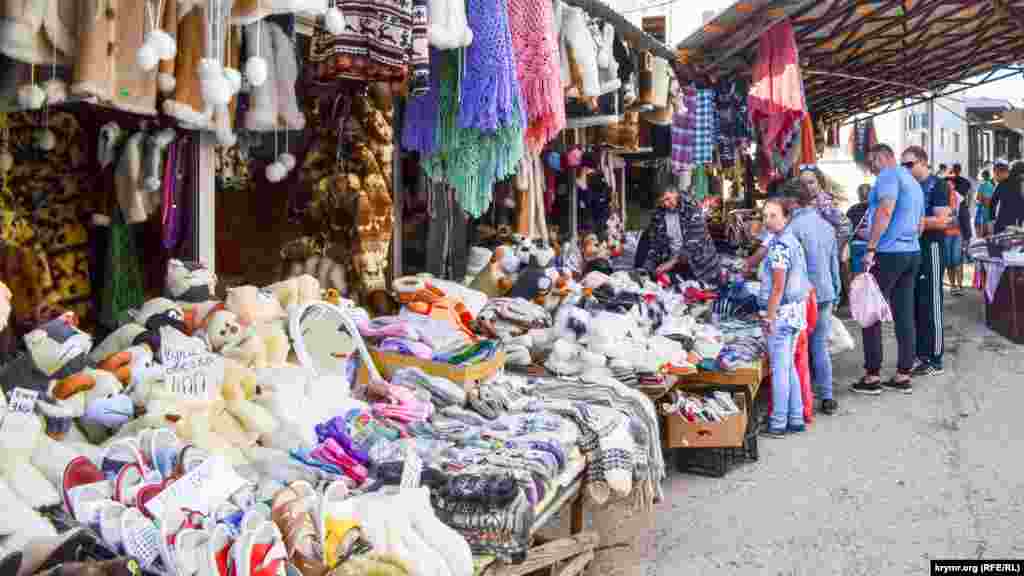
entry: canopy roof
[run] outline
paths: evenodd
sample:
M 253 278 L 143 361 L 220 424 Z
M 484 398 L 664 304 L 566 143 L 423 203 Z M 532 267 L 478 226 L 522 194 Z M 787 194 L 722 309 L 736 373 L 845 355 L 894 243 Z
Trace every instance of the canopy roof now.
M 857 113 L 892 105 L 925 92 L 947 94 L 975 86 L 966 80 L 988 73 L 985 82 L 999 79 L 991 72 L 1024 59 L 1024 0 L 741 0 L 679 44 L 677 52 L 684 74 L 694 78 L 703 75 L 748 74 L 757 54 L 758 37 L 775 24 L 789 17 L 796 36 L 809 107 L 820 119 L 843 119 Z M 1015 67 L 999 78 L 1021 73 Z

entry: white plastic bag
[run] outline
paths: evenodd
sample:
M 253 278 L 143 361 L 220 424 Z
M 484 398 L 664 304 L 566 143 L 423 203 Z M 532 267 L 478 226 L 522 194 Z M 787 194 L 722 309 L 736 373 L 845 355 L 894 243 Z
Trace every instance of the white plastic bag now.
M 866 272 L 858 275 L 853 279 L 850 289 L 850 309 L 855 320 L 863 327 L 869 327 L 879 322 L 892 322 L 892 316 L 890 308 L 873 275 Z
M 842 321 L 833 314 L 831 324 L 831 329 L 829 339 L 829 349 L 830 355 L 837 355 L 852 350 L 856 347 L 855 341 Z

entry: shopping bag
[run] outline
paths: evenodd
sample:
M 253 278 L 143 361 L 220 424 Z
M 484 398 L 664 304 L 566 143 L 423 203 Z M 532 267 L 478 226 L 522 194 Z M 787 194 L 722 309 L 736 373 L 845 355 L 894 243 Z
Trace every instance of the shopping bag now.
M 892 316 L 890 308 L 873 275 L 866 272 L 858 275 L 852 280 L 850 291 L 850 309 L 855 320 L 863 327 L 869 327 L 879 322 L 892 322 Z
M 834 315 L 832 317 L 831 329 L 829 339 L 829 349 L 830 355 L 834 355 L 843 353 L 852 350 L 856 347 L 855 341 L 843 322 Z

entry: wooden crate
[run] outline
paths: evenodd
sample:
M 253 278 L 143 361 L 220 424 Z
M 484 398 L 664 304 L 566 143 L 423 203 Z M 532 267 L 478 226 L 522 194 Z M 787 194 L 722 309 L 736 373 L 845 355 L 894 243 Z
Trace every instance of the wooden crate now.
M 505 366 L 505 353 L 501 351 L 497 352 L 493 358 L 485 362 L 466 366 L 458 366 L 421 359 L 416 357 L 392 352 L 376 350 L 371 348 L 370 353 L 376 366 L 382 377 L 389 379 L 394 371 L 400 368 L 409 367 L 419 368 L 429 375 L 445 378 L 453 382 L 461 384 L 467 392 L 473 389 L 479 382 L 492 376 Z M 358 382 L 365 385 L 368 381 L 368 374 L 365 366 L 361 366 L 358 373 Z

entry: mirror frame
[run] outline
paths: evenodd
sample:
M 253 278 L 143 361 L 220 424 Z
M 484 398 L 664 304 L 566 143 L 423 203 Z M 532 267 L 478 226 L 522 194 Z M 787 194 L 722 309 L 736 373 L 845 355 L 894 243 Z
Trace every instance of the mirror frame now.
M 353 318 L 350 314 L 348 309 L 323 301 L 316 301 L 299 306 L 289 315 L 288 330 L 297 357 L 301 365 L 310 369 L 318 376 L 324 376 L 328 374 L 321 374 L 306 348 L 302 332 L 301 319 L 309 308 L 322 308 L 339 316 L 343 324 L 349 332 L 362 361 L 367 368 L 371 381 L 380 381 L 382 378 L 373 360 Z

